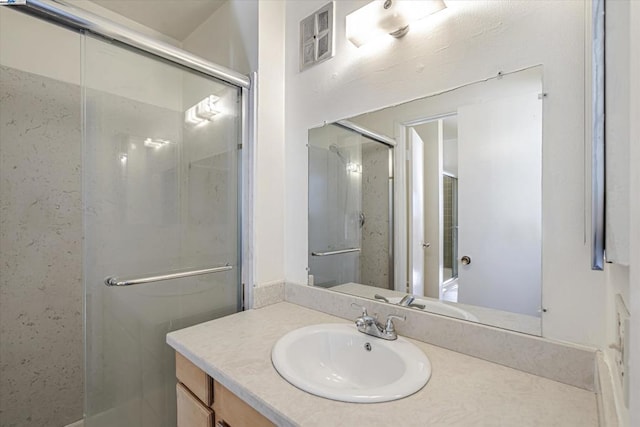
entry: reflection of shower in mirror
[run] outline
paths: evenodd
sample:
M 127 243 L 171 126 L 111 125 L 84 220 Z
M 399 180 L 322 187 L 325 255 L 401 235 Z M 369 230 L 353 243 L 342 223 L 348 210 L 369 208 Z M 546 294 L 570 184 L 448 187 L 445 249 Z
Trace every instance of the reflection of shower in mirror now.
M 349 161 L 344 155 L 340 149 L 336 144 L 332 144 L 329 146 L 329 150 L 337 155 L 342 161 L 346 165 L 350 163 Z
M 350 282 L 362 283 L 379 288 L 389 288 L 393 286 L 392 227 L 392 190 L 390 186 L 389 163 L 392 150 L 388 145 L 360 132 L 341 125 L 327 125 L 309 132 L 309 272 L 315 286 L 330 287 Z M 319 257 L 312 254 L 332 252 L 331 256 Z M 357 251 L 343 252 L 343 249 L 356 249 Z

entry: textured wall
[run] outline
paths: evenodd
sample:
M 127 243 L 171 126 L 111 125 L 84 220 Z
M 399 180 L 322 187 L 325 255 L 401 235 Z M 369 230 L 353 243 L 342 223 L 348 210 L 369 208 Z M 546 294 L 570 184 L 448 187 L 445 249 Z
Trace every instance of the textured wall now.
M 82 223 L 81 200 L 81 144 L 80 87 L 9 68 L 0 67 L 0 378 L 0 425 L 5 426 L 63 426 L 82 417 L 83 370 L 81 253 Z
M 362 228 L 362 236 L 360 264 L 360 282 L 364 284 L 384 288 L 389 288 L 389 168 L 389 148 L 381 144 L 375 143 L 363 144 L 362 151 L 362 210 L 365 216 L 365 222 Z

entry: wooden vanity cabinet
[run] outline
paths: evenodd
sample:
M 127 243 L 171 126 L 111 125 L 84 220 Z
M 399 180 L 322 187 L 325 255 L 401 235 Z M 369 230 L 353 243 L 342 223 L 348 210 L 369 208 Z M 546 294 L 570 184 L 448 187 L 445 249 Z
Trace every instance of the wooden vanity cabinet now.
M 271 427 L 275 425 L 249 405 L 212 378 L 176 351 L 176 375 L 178 382 L 176 387 L 177 397 L 177 427 Z

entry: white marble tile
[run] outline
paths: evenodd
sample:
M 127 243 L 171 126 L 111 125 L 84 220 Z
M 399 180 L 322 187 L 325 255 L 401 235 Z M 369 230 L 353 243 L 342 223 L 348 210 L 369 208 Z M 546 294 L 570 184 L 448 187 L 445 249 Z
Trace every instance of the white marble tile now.
M 3 425 L 61 426 L 82 418 L 83 410 L 83 322 L 81 166 L 81 98 L 80 87 L 5 67 L 0 68 L 0 304 L 0 415 Z
M 358 310 L 351 307 L 352 302 L 366 307 L 370 313 L 377 313 L 382 320 L 389 314 L 403 314 L 407 316 L 406 322 L 397 322 L 396 328 L 400 334 L 422 341 L 465 354 L 587 390 L 594 391 L 595 349 L 558 342 L 469 322 L 379 302 L 368 299 L 308 286 L 288 284 L 285 287 L 285 301 L 290 302 L 347 319 L 353 319 L 359 315 Z
M 389 148 L 380 143 L 370 143 L 362 145 L 362 211 L 364 215 L 364 223 L 361 228 L 360 283 L 379 288 L 387 288 L 389 284 L 389 179 Z
M 314 396 L 298 389 L 281 378 L 271 364 L 270 355 L 273 344 L 288 331 L 311 324 L 345 322 L 339 318 L 285 302 L 241 313 L 171 333 L 166 337 L 169 344 L 279 426 L 359 426 L 374 425 L 450 427 L 455 426 L 569 426 L 594 427 L 598 425 L 596 399 L 594 393 L 417 341 L 411 341 L 425 352 L 431 361 L 433 373 L 427 385 L 414 395 L 397 401 L 374 404 L 359 404 L 338 402 Z

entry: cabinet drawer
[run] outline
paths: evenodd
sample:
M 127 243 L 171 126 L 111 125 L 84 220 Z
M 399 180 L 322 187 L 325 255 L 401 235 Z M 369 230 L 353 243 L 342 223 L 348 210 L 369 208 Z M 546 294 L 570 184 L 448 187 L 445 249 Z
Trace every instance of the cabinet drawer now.
M 214 418 L 214 414 L 212 410 L 204 405 L 182 384 L 178 383 L 176 387 L 177 405 L 177 427 L 213 427 Z
M 207 406 L 211 406 L 213 395 L 212 379 L 203 371 L 192 363 L 178 352 L 176 352 L 176 378 L 182 383 L 199 399 Z
M 216 414 L 216 421 L 220 422 L 221 426 L 227 425 L 231 427 L 275 427 L 275 425 L 261 414 L 223 386 L 214 380 L 214 393 L 215 397 L 213 407 Z

